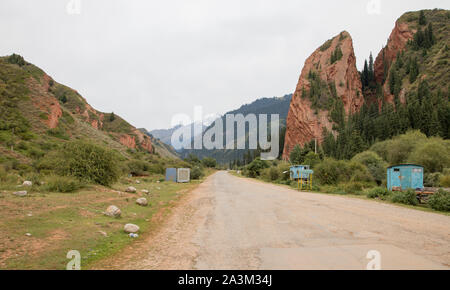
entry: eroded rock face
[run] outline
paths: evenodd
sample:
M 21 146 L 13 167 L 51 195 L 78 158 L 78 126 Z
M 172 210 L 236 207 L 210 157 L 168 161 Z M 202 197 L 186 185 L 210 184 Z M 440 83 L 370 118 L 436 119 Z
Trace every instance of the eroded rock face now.
M 151 139 L 146 135 L 145 135 L 140 131 L 136 129 L 133 132 L 134 135 L 124 134 L 121 135 L 119 140 L 121 144 L 131 149 L 136 149 L 138 145 L 143 149 L 151 153 L 153 150 Z
M 397 21 L 394 28 L 391 33 L 389 37 L 388 41 L 385 47 L 378 54 L 374 63 L 375 77 L 377 83 L 382 84 L 384 79 L 389 79 L 389 72 L 391 64 L 396 60 L 398 53 L 404 50 L 408 41 L 411 40 L 416 32 L 414 29 L 410 29 L 407 23 Z M 394 103 L 394 96 L 390 92 L 390 90 L 388 82 L 385 82 L 383 86 L 383 92 L 385 97 L 385 101 L 390 103 Z
M 401 23 L 397 21 L 394 28 L 391 33 L 388 40 L 387 45 L 380 51 L 375 60 L 374 66 L 375 74 L 375 78 L 378 83 L 382 83 L 385 71 L 384 67 L 386 64 L 388 72 L 390 66 L 396 58 L 398 53 L 405 49 L 408 40 L 412 39 L 415 33 L 416 32 L 410 29 L 407 23 Z
M 314 71 L 324 83 L 330 84 L 334 82 L 336 89 L 336 96 L 342 100 L 346 114 L 357 112 L 362 107 L 364 100 L 362 92 L 362 86 L 359 74 L 356 67 L 356 59 L 353 48 L 352 38 L 348 32 L 344 31 L 343 32 L 327 42 L 319 48 L 307 59 L 303 68 L 295 91 L 291 101 L 290 108 L 287 119 L 287 125 L 283 158 L 289 160 L 289 155 L 294 146 L 298 144 L 302 146 L 312 140 L 317 139 L 319 143 L 323 141 L 323 129 L 326 128 L 330 131 L 332 130 L 332 123 L 330 120 L 328 110 L 313 108 L 311 100 L 307 97 L 302 97 L 305 91 L 308 95 L 312 84 L 308 78 L 310 71 Z M 331 61 L 332 56 L 339 45 L 343 57 L 333 63 Z
M 28 81 L 28 86 L 30 89 L 33 105 L 45 114 L 45 118 L 41 118 L 41 120 L 48 128 L 52 129 L 57 127 L 60 119 L 62 115 L 62 110 L 60 105 L 58 101 L 48 92 L 49 82 L 51 79 L 48 75 L 44 74 L 42 78 L 42 84 L 35 79 L 31 77 Z

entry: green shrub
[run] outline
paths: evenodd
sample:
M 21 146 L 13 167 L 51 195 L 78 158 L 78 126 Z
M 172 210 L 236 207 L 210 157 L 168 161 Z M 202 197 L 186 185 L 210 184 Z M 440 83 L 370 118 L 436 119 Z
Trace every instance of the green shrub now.
M 201 160 L 203 161 L 201 161 L 204 166 L 210 168 L 215 168 L 216 166 L 216 160 L 214 158 L 208 157 L 206 157 Z
M 450 175 L 442 175 L 440 181 L 440 185 L 444 187 L 450 187 Z
M 387 188 L 379 187 L 378 187 L 370 189 L 367 193 L 367 197 L 375 199 L 375 198 L 383 200 L 387 200 L 390 196 L 392 194 Z
M 246 168 L 246 173 L 249 177 L 253 177 L 254 178 L 260 176 L 262 170 L 269 167 L 269 165 L 266 161 L 262 160 L 258 157 L 249 164 Z
M 278 180 L 280 176 L 280 172 L 279 172 L 277 167 L 273 167 L 272 165 L 272 167 L 264 169 L 261 171 L 261 175 L 263 179 L 269 181 L 273 181 Z
M 375 181 L 379 184 L 381 184 L 384 179 L 386 179 L 386 173 L 387 163 L 376 153 L 372 151 L 366 151 L 356 155 L 356 156 L 352 158 L 352 161 L 358 162 L 364 165 L 365 165 Z
M 427 187 L 439 187 L 442 174 L 437 172 L 438 173 L 425 173 L 424 176 L 424 186 Z
M 149 175 L 145 172 L 148 172 L 151 167 L 151 164 L 145 161 L 133 159 L 125 163 L 127 164 L 128 170 L 129 173 L 135 176 L 142 176 Z
M 197 180 L 201 178 L 204 174 L 204 173 L 201 167 L 197 166 L 195 166 L 191 169 L 190 174 L 190 178 L 193 180 Z
M 444 211 L 450 211 L 450 192 L 444 191 L 445 190 L 440 190 L 434 194 L 429 198 L 428 203 L 431 208 L 435 210 Z
M 57 165 L 57 172 L 61 175 L 72 176 L 89 183 L 95 183 L 108 186 L 118 180 L 120 173 L 120 169 L 118 165 L 119 158 L 114 152 L 99 146 L 86 142 L 80 141 L 76 141 L 65 144 L 65 145 L 60 153 L 60 164 Z
M 352 181 L 350 182 L 344 183 L 339 186 L 347 193 L 356 194 L 357 194 L 363 191 L 364 187 L 365 187 L 363 183 L 362 182 Z
M 411 189 L 407 190 L 408 191 L 393 192 L 392 196 L 391 201 L 395 203 L 400 203 L 410 205 L 417 205 L 418 203 L 418 201 L 417 196 L 415 191 Z
M 328 158 L 326 159 L 316 166 L 314 176 L 319 180 L 321 184 L 326 185 L 334 185 L 338 183 L 340 175 L 342 171 L 342 168 L 340 162 L 334 159 Z
M 68 176 L 59 176 L 53 175 L 45 178 L 44 184 L 41 188 L 45 191 L 52 192 L 57 192 L 66 193 L 73 192 L 77 190 L 82 188 L 84 186 L 82 182 L 76 178 Z
M 426 172 L 432 173 L 437 172 L 442 172 L 444 168 L 450 167 L 450 147 L 448 141 L 444 141 L 439 138 L 433 138 L 417 146 L 411 154 L 409 161 L 424 166 Z

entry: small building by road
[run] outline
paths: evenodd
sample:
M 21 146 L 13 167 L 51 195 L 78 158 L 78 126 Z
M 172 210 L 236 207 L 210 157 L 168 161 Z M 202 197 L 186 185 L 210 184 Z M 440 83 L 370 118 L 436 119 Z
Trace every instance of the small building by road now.
M 423 166 L 418 165 L 414 164 L 401 164 L 397 165 L 391 166 L 387 168 L 387 186 L 388 190 L 395 191 L 402 191 L 406 190 L 411 189 L 418 191 L 422 191 L 424 189 L 423 182 L 423 178 L 424 170 Z

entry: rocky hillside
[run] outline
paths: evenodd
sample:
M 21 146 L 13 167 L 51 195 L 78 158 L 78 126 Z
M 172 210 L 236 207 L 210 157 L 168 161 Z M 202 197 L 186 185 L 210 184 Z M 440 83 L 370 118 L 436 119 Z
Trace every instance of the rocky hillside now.
M 113 113 L 104 113 L 92 108 L 78 92 L 57 82 L 36 66 L 27 62 L 19 54 L 0 58 L 0 163 L 19 160 L 28 163 L 44 154 L 56 144 L 71 139 L 85 139 L 111 148 L 124 153 L 129 149 L 150 153 L 153 153 L 153 145 L 150 137 L 138 130 L 123 119 Z
M 150 137 L 152 144 L 155 153 L 160 155 L 162 157 L 174 159 L 179 159 L 178 153 L 176 151 L 171 145 L 169 145 L 158 138 L 155 137 L 149 132 L 145 129 L 144 128 L 140 128 L 139 130 L 146 135 Z
M 364 101 L 360 76 L 356 67 L 356 59 L 353 48 L 352 38 L 348 32 L 344 31 L 327 41 L 320 47 L 307 59 L 303 68 L 294 94 L 290 106 L 287 121 L 283 158 L 288 159 L 291 150 L 298 144 L 303 145 L 316 138 L 320 143 L 323 139 L 323 131 L 325 127 L 329 131 L 333 130 L 333 123 L 341 121 L 343 115 L 339 113 L 342 107 L 346 114 L 354 113 L 360 109 Z
M 337 158 L 349 158 L 369 147 L 377 140 L 386 140 L 413 128 L 419 130 L 428 136 L 440 136 L 446 139 L 450 138 L 450 106 L 448 101 L 450 76 L 448 63 L 450 59 L 450 11 L 436 9 L 406 13 L 397 20 L 386 45 L 379 53 L 374 63 L 371 55 L 363 70 L 360 74 L 356 69 L 352 43 L 349 33 L 344 32 L 328 41 L 314 52 L 306 61 L 292 101 L 288 117 L 283 159 L 289 159 L 289 153 L 295 145 L 303 146 L 316 138 L 325 154 Z
M 448 61 L 449 57 L 450 35 L 450 11 L 434 9 L 436 10 L 426 10 L 406 13 L 398 19 L 385 47 L 379 53 L 375 62 L 375 75 L 377 83 L 382 85 L 382 90 L 383 98 L 386 102 L 394 104 L 396 96 L 405 104 L 407 95 L 417 89 L 420 82 L 426 80 L 433 90 L 447 91 L 450 79 Z

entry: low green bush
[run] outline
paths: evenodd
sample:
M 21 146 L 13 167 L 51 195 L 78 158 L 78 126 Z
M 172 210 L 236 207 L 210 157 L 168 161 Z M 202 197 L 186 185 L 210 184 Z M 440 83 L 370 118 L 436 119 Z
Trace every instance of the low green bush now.
M 400 203 L 408 205 L 416 205 L 419 203 L 417 197 L 416 193 L 414 190 L 410 189 L 411 190 L 397 192 L 393 192 L 391 199 L 392 202 L 396 203 Z
M 203 169 L 199 166 L 195 166 L 191 169 L 190 174 L 190 178 L 193 180 L 197 180 L 201 178 L 204 174 Z
M 378 198 L 376 199 L 386 200 L 391 196 L 392 192 L 391 192 L 386 188 L 380 187 L 377 187 L 370 189 L 366 194 L 368 198 L 374 198 L 372 199 Z
M 362 192 L 365 186 L 362 182 L 352 181 L 350 182 L 344 183 L 339 186 L 347 193 L 354 194 L 358 194 Z
M 95 183 L 108 186 L 117 181 L 120 175 L 119 158 L 117 154 L 110 150 L 88 142 L 80 141 L 72 141 L 53 152 L 50 152 L 47 156 L 35 163 L 36 168 L 40 172 L 51 172 L 56 175 L 67 176 L 73 176 L 87 183 Z
M 440 179 L 440 185 L 444 187 L 450 187 L 450 175 L 442 175 Z
M 444 211 L 450 211 L 450 192 L 445 191 L 441 189 L 430 197 L 428 201 L 429 206 L 433 209 L 435 210 Z
M 76 178 L 68 176 L 61 176 L 51 175 L 53 176 L 49 176 L 44 179 L 44 183 L 41 187 L 43 191 L 54 192 L 68 193 L 73 192 L 84 187 L 84 185 L 81 181 Z

